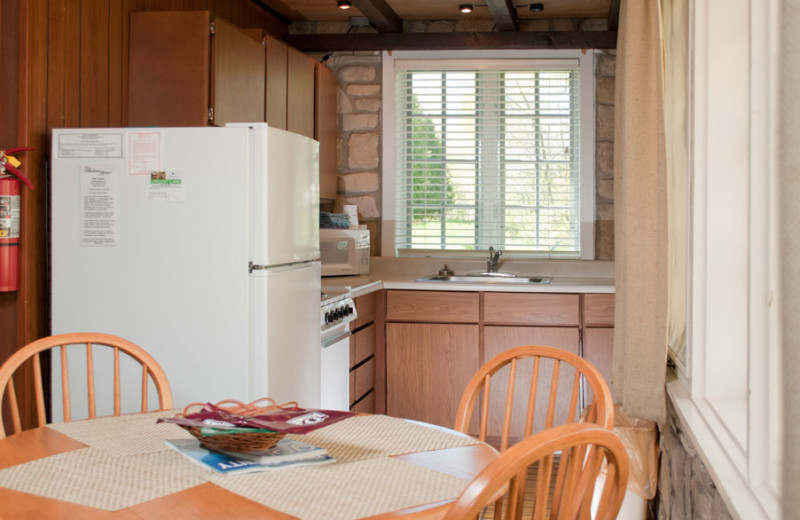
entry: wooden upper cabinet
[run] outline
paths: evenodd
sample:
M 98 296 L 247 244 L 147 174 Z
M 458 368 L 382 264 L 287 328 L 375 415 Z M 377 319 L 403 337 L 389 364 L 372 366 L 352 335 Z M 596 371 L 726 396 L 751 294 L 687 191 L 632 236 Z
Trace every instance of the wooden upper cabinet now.
M 129 84 L 127 126 L 221 126 L 230 122 L 264 122 L 264 110 L 265 55 L 262 41 L 250 36 L 225 20 L 205 11 L 143 11 L 130 14 Z
M 287 85 L 287 130 L 307 137 L 314 138 L 315 70 L 316 61 L 303 53 L 291 47 L 287 47 L 287 64 L 288 68 Z
M 315 137 L 320 143 L 320 198 L 329 199 L 335 199 L 337 191 L 336 178 L 337 102 L 337 89 L 338 83 L 336 74 L 323 64 L 317 62 L 316 67 L 315 114 Z
M 213 109 L 213 124 L 220 126 L 230 122 L 264 122 L 265 109 L 264 105 L 265 75 L 265 53 L 262 41 L 251 38 L 230 23 L 220 18 L 216 18 L 214 33 L 211 40 L 211 105 Z
M 266 121 L 269 126 L 285 130 L 287 125 L 288 47 L 285 43 L 268 36 L 265 38 L 266 44 L 266 90 L 265 94 L 266 104 Z

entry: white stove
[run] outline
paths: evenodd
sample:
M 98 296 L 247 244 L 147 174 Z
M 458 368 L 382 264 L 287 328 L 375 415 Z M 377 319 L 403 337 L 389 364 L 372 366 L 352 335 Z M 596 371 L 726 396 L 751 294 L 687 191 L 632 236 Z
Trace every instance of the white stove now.
M 350 349 L 350 323 L 356 319 L 357 315 L 355 306 L 348 287 L 328 287 L 322 286 L 320 318 L 322 355 L 321 360 L 321 408 L 326 409 L 348 411 L 350 402 L 349 389 Z

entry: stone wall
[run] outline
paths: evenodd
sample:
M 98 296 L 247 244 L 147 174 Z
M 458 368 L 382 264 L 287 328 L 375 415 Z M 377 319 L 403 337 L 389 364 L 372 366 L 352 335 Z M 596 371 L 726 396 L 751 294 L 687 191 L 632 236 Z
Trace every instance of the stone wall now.
M 378 254 L 381 240 L 382 152 L 381 126 L 382 122 L 382 65 L 380 52 L 336 52 L 324 61 L 337 75 L 339 83 L 338 94 L 337 192 L 336 211 L 344 204 L 358 205 L 359 221 L 371 230 L 373 254 Z M 613 191 L 614 84 L 615 56 L 613 52 L 598 52 L 595 62 L 596 89 L 595 220 L 595 255 L 598 260 L 614 260 Z M 492 20 L 438 20 L 405 22 L 403 32 L 487 32 L 492 30 Z M 543 19 L 521 21 L 520 30 L 540 31 L 607 30 L 606 20 Z M 290 30 L 292 34 L 374 32 L 370 27 L 351 27 L 349 22 L 303 22 L 291 24 Z
M 733 518 L 711 478 L 708 471 L 695 450 L 691 441 L 685 435 L 679 418 L 668 398 L 667 403 L 667 423 L 661 427 L 660 438 L 661 461 L 658 487 L 659 499 L 656 503 L 657 510 L 656 517 L 660 520 L 682 520 L 686 519 L 697 520 L 728 520 Z
M 597 54 L 595 71 L 596 85 L 595 167 L 595 217 L 595 257 L 600 260 L 614 260 L 614 137 L 615 55 L 607 52 Z

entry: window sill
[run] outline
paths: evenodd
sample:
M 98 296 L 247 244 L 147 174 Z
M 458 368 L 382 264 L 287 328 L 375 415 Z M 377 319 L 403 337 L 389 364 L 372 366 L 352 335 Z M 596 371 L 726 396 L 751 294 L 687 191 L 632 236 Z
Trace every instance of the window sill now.
M 730 511 L 733 516 L 747 519 L 780 518 L 779 503 L 768 493 L 761 489 L 752 487 L 737 469 L 737 464 L 746 464 L 741 453 L 732 453 L 720 439 L 718 428 L 713 424 L 714 418 L 709 417 L 710 407 L 702 400 L 693 399 L 681 381 L 673 380 L 666 384 L 667 394 L 673 404 L 680 421 L 682 430 L 697 451 Z

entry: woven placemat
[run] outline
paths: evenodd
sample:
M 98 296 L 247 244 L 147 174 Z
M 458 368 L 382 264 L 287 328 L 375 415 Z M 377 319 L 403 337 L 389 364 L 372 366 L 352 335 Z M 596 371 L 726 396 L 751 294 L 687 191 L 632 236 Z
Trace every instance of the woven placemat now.
M 47 425 L 51 428 L 109 456 L 123 457 L 140 454 L 169 450 L 165 443 L 168 439 L 191 438 L 190 434 L 177 425 L 166 423 L 156 424 L 157 418 L 174 416 L 179 410 L 163 411 L 77 421 Z
M 469 481 L 391 458 L 377 458 L 356 462 L 309 467 L 301 467 L 290 470 L 229 476 L 213 474 L 205 477 L 210 481 L 227 490 L 303 520 L 350 520 L 457 497 Z
M 115 511 L 199 485 L 205 482 L 202 476 L 211 472 L 194 464 L 172 450 L 125 457 L 111 456 L 92 448 L 85 448 L 52 456 L 0 470 L 0 486 L 28 493 L 111 511 Z
M 428 451 L 477 444 L 477 440 L 470 437 L 451 433 L 401 419 L 382 415 L 369 415 L 349 418 L 304 435 L 286 435 L 307 443 L 325 448 L 329 454 L 339 462 L 348 462 L 408 453 Z

